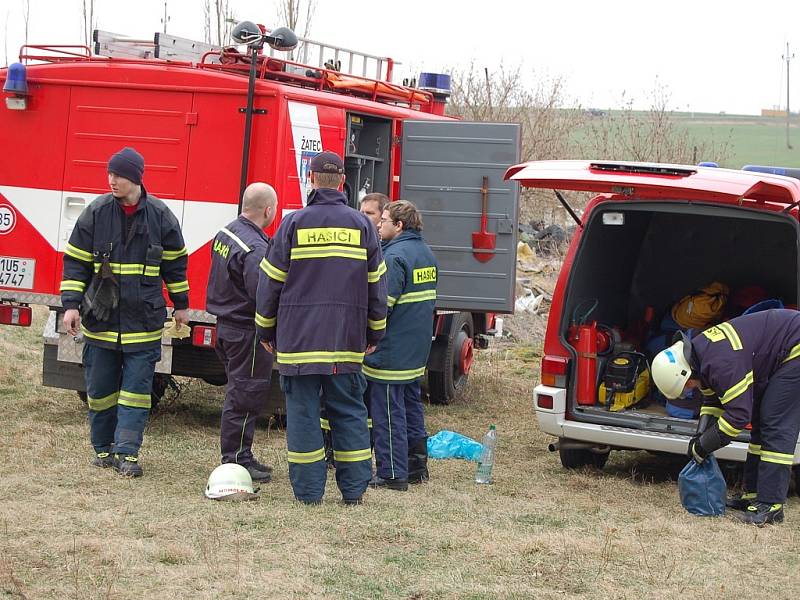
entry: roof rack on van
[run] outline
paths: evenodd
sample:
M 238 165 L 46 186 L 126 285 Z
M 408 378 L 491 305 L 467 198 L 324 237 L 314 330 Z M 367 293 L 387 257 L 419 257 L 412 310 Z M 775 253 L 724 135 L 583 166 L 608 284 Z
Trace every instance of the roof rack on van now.
M 404 105 L 423 112 L 434 112 L 434 94 L 428 90 L 391 83 L 393 68 L 397 63 L 391 59 L 298 37 L 300 45 L 295 54 L 301 62 L 274 57 L 271 48 L 257 57 L 257 77 L 306 88 L 365 98 L 380 102 Z M 152 39 L 139 39 L 97 29 L 93 33 L 93 49 L 86 46 L 26 45 L 20 49 L 20 61 L 56 62 L 113 60 L 146 63 L 168 61 L 174 65 L 217 70 L 248 76 L 250 67 L 250 56 L 237 50 L 234 46 L 221 47 L 159 32 L 155 33 Z M 376 78 L 371 78 L 366 75 L 373 72 Z
M 591 162 L 589 166 L 590 170 L 640 174 L 667 175 L 686 177 L 697 173 L 696 169 L 686 167 L 669 165 L 649 164 L 618 162 Z

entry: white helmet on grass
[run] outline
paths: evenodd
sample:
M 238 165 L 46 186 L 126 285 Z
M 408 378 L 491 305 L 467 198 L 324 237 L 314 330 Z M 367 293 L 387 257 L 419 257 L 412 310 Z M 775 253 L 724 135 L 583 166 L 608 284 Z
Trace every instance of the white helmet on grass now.
M 256 498 L 258 489 L 253 487 L 252 479 L 247 469 L 241 465 L 233 463 L 220 464 L 213 470 L 209 477 L 205 493 L 207 498 L 215 500 L 251 500 Z
M 682 394 L 685 385 L 691 376 L 692 370 L 686 353 L 691 351 L 691 344 L 683 335 L 681 340 L 656 355 L 652 362 L 651 371 L 654 383 L 666 398 L 672 400 L 677 398 Z

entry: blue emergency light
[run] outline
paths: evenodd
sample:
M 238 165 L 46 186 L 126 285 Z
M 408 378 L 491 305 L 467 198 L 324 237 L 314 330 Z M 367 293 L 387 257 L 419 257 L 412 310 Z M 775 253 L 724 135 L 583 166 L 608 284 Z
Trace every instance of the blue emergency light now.
M 772 174 L 786 176 L 800 179 L 800 168 L 791 168 L 771 166 L 755 165 L 745 165 L 741 170 L 745 171 Z
M 21 63 L 14 63 L 8 66 L 6 80 L 2 92 L 20 95 L 28 95 L 28 87 L 26 73 L 26 67 Z
M 717 168 L 719 167 L 718 163 L 711 161 L 704 161 L 697 164 L 701 167 L 706 167 Z
M 451 95 L 451 77 L 449 74 L 445 74 L 422 72 L 420 74 L 418 87 L 423 90 L 432 92 L 436 95 L 448 97 Z

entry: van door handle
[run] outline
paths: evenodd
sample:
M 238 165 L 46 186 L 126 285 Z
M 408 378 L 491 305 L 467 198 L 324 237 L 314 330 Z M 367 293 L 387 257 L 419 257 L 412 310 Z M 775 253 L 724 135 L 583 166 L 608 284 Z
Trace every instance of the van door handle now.
M 83 198 L 77 197 L 66 197 L 66 208 L 78 207 L 79 206 L 84 207 L 87 201 Z

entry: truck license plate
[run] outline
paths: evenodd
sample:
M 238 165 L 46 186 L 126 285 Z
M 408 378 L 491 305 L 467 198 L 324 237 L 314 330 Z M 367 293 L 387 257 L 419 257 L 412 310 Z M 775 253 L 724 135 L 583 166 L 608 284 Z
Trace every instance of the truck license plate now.
M 34 259 L 0 256 L 0 287 L 26 289 L 32 289 L 34 283 L 35 263 Z

